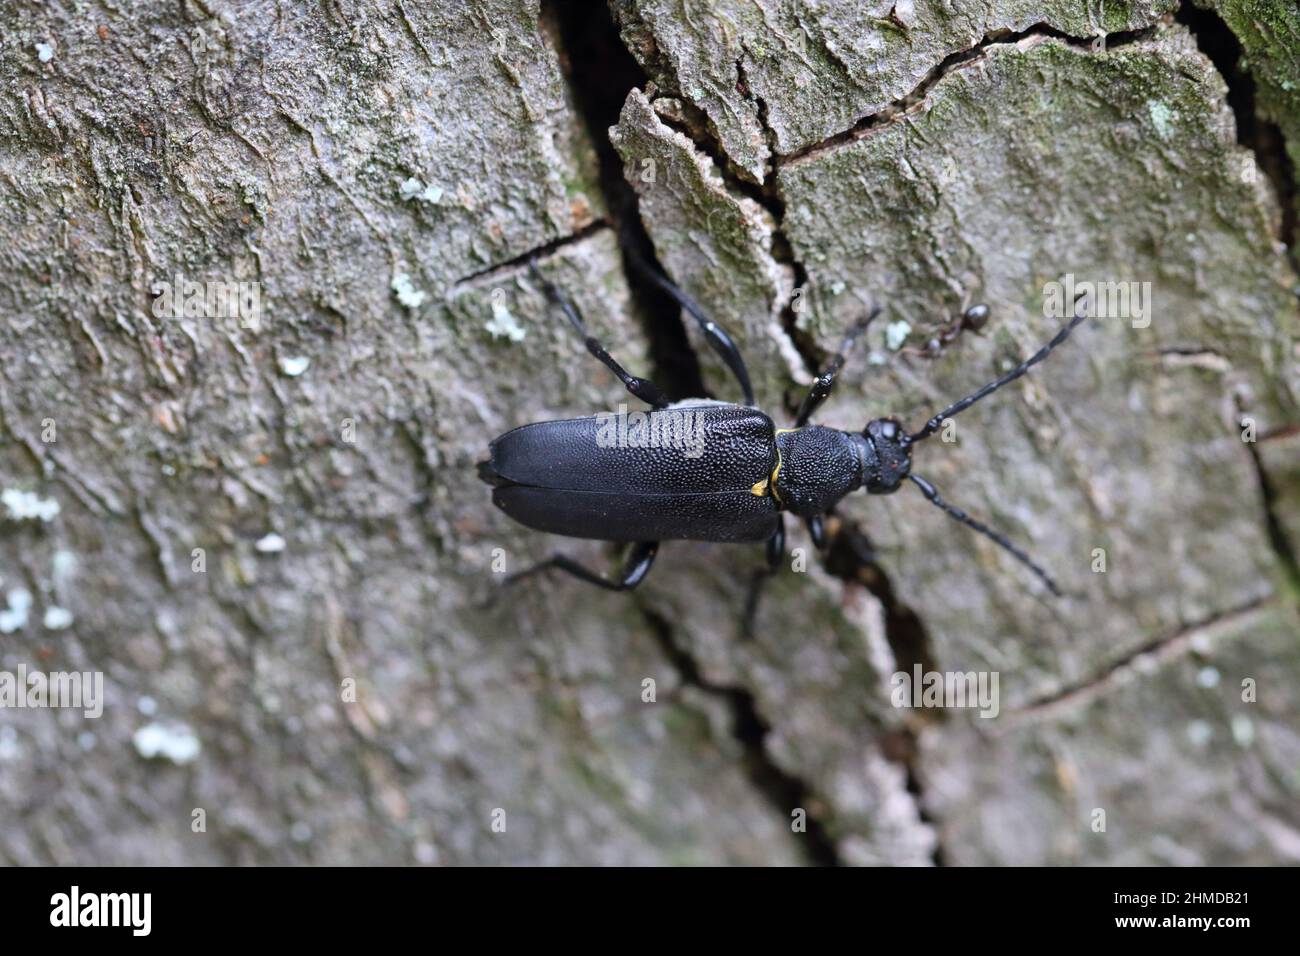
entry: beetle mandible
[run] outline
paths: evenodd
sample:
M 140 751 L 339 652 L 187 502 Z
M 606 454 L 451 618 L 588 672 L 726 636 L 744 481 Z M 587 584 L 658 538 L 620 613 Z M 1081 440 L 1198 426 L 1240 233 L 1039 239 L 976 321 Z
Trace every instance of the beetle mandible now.
M 951 418 L 1026 373 L 1065 340 L 1086 315 L 1081 307 L 1049 342 L 1015 368 L 932 416 L 920 430 L 910 433 L 892 416 L 871 420 L 861 433 L 808 424 L 813 413 L 829 396 L 853 346 L 880 311 L 878 306 L 854 324 L 823 372 L 815 378 L 790 428 L 780 428 L 756 406 L 747 368 L 733 338 L 680 289 L 628 250 L 630 262 L 685 310 L 736 379 L 745 398 L 742 405 L 697 399 L 674 403 L 652 381 L 629 374 L 590 333 L 576 305 L 529 261 L 532 274 L 584 341 L 587 351 L 612 372 L 632 395 L 652 407 L 642 421 L 652 433 L 671 434 L 684 418 L 700 430 L 700 455 L 684 458 L 680 447 L 635 447 L 599 440 L 608 420 L 600 416 L 534 423 L 515 428 L 491 442 L 489 459 L 479 463 L 479 475 L 493 487 L 492 502 L 511 518 L 533 529 L 566 536 L 631 544 L 618 577 L 612 581 L 560 553 L 508 577 L 507 584 L 552 568 L 609 590 L 629 590 L 641 583 L 653 565 L 661 540 L 767 543 L 767 573 L 775 572 L 784 552 L 786 511 L 806 521 L 816 548 L 826 548 L 825 515 L 847 494 L 863 487 L 869 494 L 893 494 L 909 479 L 931 503 L 958 521 L 993 540 L 1031 570 L 1056 597 L 1062 593 L 1052 577 L 1023 550 L 996 531 L 944 500 L 929 481 L 911 471 L 913 450 Z M 977 304 L 963 315 L 970 325 L 982 325 L 988 308 Z

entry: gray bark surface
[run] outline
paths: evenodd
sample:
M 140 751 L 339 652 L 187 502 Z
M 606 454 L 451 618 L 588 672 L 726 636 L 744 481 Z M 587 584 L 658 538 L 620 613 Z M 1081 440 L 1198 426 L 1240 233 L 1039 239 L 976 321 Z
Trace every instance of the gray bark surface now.
M 0 863 L 135 863 L 1279 863 L 1300 861 L 1300 655 L 1296 652 L 1300 494 L 1300 324 L 1286 161 L 1300 159 L 1300 16 L 1281 0 L 1215 0 L 1203 10 L 1241 46 L 1254 93 L 1247 116 L 1188 6 L 1059 2 L 814 3 L 614 1 L 605 29 L 645 70 L 611 129 L 590 131 L 562 14 L 536 1 L 39 5 L 0 3 L 0 670 L 103 671 L 104 713 L 0 707 Z M 1054 570 L 1069 594 L 1053 602 L 1011 557 L 947 519 L 914 492 L 843 502 L 827 563 L 791 523 L 791 558 L 765 590 L 750 639 L 740 614 L 762 548 L 668 543 L 639 591 L 611 595 L 558 576 L 531 581 L 487 608 L 502 576 L 558 549 L 605 568 L 614 549 L 528 532 L 494 509 L 474 470 L 492 437 L 525 422 L 635 405 L 547 304 L 526 260 L 573 295 L 595 333 L 633 373 L 647 374 L 680 320 L 639 303 L 625 273 L 600 158 L 605 135 L 660 262 L 742 345 L 761 405 L 783 424 L 849 323 L 874 301 L 885 307 L 818 420 L 848 430 L 886 413 L 913 423 L 998 374 L 1054 333 L 1042 290 L 1060 276 L 1152 283 L 1151 323 L 1094 319 L 1040 369 L 956 420 L 955 438 L 918 447 L 915 469 Z M 912 668 L 1000 674 L 1000 715 L 894 707 L 890 676 Z M 174 278 L 260 282 L 262 318 L 156 315 L 153 287 Z M 917 351 L 969 303 L 990 303 L 991 323 L 924 358 Z M 716 398 L 737 399 L 733 383 L 689 327 L 704 384 Z M 198 750 L 149 755 L 149 735 Z M 1241 131 L 1276 128 L 1277 150 Z

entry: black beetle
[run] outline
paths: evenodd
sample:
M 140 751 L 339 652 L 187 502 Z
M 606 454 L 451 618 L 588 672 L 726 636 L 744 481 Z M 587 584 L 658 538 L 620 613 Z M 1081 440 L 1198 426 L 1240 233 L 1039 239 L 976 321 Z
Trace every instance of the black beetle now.
M 733 340 L 686 294 L 641 261 L 629 259 L 688 312 L 736 378 L 744 395 L 744 406 L 698 399 L 671 404 L 656 384 L 630 374 L 590 335 L 577 307 L 530 263 L 532 272 L 584 340 L 587 350 L 618 377 L 630 393 L 652 407 L 637 420 L 638 439 L 607 415 L 533 423 L 509 431 L 491 442 L 489 459 L 479 463 L 479 475 L 493 487 L 492 501 L 511 518 L 533 529 L 565 536 L 632 543 L 618 580 L 608 580 L 561 553 L 508 577 L 508 583 L 553 567 L 608 590 L 634 589 L 647 575 L 661 541 L 767 542 L 768 571 L 776 570 L 784 551 L 784 511 L 806 520 L 816 547 L 825 548 L 824 516 L 847 494 L 862 487 L 870 494 L 892 494 L 908 479 L 948 515 L 994 540 L 1032 570 L 1057 597 L 1061 592 L 1052 578 L 1022 550 L 1000 534 L 942 499 L 932 484 L 911 470 L 913 448 L 949 419 L 1019 377 L 1060 345 L 1086 316 L 1082 309 L 1041 349 L 1017 367 L 933 416 L 920 431 L 910 433 L 894 418 L 873 419 L 860 434 L 807 424 L 812 414 L 828 397 L 851 349 L 880 308 L 853 325 L 825 371 L 814 380 L 791 428 L 777 428 L 771 418 L 756 407 L 746 366 Z M 966 327 L 982 327 L 988 309 L 978 304 L 962 317 Z

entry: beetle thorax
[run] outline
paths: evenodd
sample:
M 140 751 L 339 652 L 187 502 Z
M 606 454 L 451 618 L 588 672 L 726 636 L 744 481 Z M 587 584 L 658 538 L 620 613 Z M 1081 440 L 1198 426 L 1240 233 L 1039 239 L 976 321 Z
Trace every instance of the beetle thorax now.
M 824 514 L 846 495 L 861 485 L 861 454 L 855 446 L 854 435 L 822 426 L 808 426 L 803 428 L 778 431 L 776 436 L 779 459 L 774 485 L 777 498 L 783 508 L 795 514 L 808 517 Z

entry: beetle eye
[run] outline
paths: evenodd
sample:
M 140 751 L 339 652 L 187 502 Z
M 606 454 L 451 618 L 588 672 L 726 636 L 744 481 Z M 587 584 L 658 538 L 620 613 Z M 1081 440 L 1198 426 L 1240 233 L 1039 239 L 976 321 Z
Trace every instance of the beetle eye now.
M 896 438 L 898 433 L 898 427 L 893 421 L 885 421 L 881 427 L 881 436 L 888 440 L 892 440 Z

